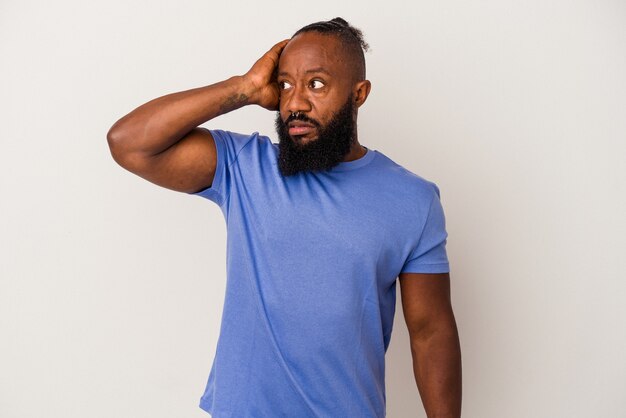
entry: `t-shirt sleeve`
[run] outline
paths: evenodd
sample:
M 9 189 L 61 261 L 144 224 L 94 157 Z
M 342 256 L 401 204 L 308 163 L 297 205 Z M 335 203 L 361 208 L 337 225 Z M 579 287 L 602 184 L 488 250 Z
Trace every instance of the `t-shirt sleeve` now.
M 450 271 L 446 248 L 447 236 L 444 211 L 440 199 L 440 192 L 438 187 L 433 182 L 434 190 L 433 196 L 424 225 L 421 235 L 418 240 L 417 244 L 407 259 L 400 273 L 445 273 Z
M 209 130 L 214 140 L 217 154 L 217 160 L 216 169 L 212 184 L 210 187 L 190 194 L 201 196 L 214 202 L 221 206 L 227 198 L 230 192 L 231 180 L 231 167 L 236 161 L 239 154 L 244 147 L 253 139 L 254 135 L 245 135 L 227 131 L 219 130 Z

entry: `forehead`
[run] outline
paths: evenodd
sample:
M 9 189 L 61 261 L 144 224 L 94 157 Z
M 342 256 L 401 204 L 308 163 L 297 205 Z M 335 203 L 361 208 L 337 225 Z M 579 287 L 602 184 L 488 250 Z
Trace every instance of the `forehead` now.
M 320 68 L 337 77 L 347 74 L 347 58 L 339 40 L 336 36 L 322 34 L 315 32 L 306 32 L 298 35 L 291 39 L 289 43 L 284 48 L 279 59 L 278 72 L 293 75 L 301 74 L 311 70 Z

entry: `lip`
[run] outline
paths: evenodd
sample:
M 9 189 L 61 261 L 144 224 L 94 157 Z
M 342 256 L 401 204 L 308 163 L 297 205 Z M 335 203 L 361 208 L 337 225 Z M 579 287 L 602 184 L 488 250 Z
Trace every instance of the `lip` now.
M 310 124 L 302 122 L 292 122 L 288 124 L 288 131 L 290 135 L 295 136 L 305 135 L 310 133 L 314 131 L 315 127 Z

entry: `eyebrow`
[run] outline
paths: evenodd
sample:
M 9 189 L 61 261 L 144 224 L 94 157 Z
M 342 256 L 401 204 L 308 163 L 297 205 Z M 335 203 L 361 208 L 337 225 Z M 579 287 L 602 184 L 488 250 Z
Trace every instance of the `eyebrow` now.
M 304 73 L 306 74 L 315 73 L 323 73 L 330 76 L 331 75 L 328 71 L 321 67 L 317 67 L 305 71 Z M 288 76 L 289 74 L 290 73 L 286 72 L 283 71 L 278 73 L 279 76 Z

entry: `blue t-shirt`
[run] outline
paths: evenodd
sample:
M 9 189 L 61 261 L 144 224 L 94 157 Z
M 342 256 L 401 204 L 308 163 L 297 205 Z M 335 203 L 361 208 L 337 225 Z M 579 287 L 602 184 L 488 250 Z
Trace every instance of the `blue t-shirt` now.
M 227 279 L 222 321 L 214 359 L 200 406 L 215 418 L 290 418 L 385 417 L 385 353 L 390 341 L 396 302 L 396 279 L 401 272 L 430 273 L 449 272 L 444 215 L 437 186 L 397 164 L 380 152 L 370 149 L 359 159 L 341 163 L 327 171 L 301 173 L 283 178 L 277 166 L 278 145 L 257 133 L 246 135 L 212 129 L 217 151 L 217 166 L 212 186 L 196 193 L 218 204 L 224 215 L 227 227 Z

